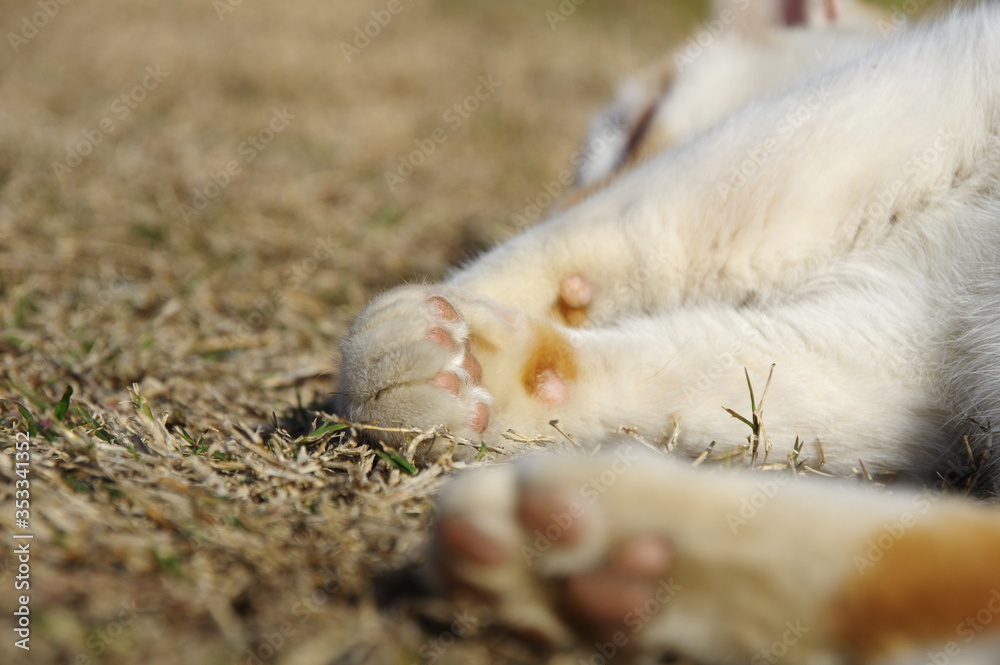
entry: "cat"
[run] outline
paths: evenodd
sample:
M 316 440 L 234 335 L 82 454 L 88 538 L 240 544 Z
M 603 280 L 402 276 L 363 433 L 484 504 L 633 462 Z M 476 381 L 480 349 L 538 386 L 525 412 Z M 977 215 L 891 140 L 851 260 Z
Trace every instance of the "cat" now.
M 690 135 L 637 151 L 651 123 L 603 164 L 583 201 L 454 272 L 444 284 L 402 286 L 378 298 L 361 314 L 343 345 L 342 381 L 353 417 L 392 425 L 446 425 L 458 435 L 508 453 L 522 449 L 524 436 L 550 432 L 552 421 L 581 447 L 602 449 L 602 455 L 543 455 L 460 478 L 441 500 L 431 559 L 443 582 L 486 596 L 502 619 L 550 644 L 584 646 L 583 663 L 603 663 L 670 652 L 710 665 L 777 663 L 796 665 L 987 665 L 1000 655 L 1000 512 L 959 498 L 896 489 L 892 495 L 841 483 L 804 481 L 795 474 L 693 469 L 618 444 L 621 428 L 681 457 L 714 453 L 738 468 L 755 462 L 751 449 L 800 471 L 897 475 L 955 485 L 972 477 L 986 494 L 1000 491 L 1000 465 L 988 456 L 1000 389 L 1000 6 L 971 9 L 917 30 L 864 39 L 783 90 L 779 87 Z M 771 16 L 804 16 L 783 2 Z M 654 103 L 664 109 L 673 89 Z
M 680 454 L 697 456 L 714 444 L 713 454 L 734 460 L 757 455 L 842 476 L 856 471 L 962 483 L 974 470 L 983 491 L 996 491 L 1000 469 L 995 460 L 980 468 L 997 415 L 1000 380 L 998 317 L 1000 229 L 998 115 L 1000 92 L 996 9 L 988 6 L 916 31 L 901 31 L 850 58 L 837 58 L 814 74 L 748 104 L 707 131 L 621 174 L 584 201 L 481 255 L 439 284 L 407 284 L 379 296 L 360 314 L 342 344 L 341 388 L 350 418 L 393 426 L 446 426 L 461 439 L 504 453 L 522 450 L 526 438 L 563 433 L 584 448 L 623 428 Z M 748 381 L 758 392 L 769 383 L 761 418 L 750 417 Z M 746 422 L 759 421 L 748 444 Z

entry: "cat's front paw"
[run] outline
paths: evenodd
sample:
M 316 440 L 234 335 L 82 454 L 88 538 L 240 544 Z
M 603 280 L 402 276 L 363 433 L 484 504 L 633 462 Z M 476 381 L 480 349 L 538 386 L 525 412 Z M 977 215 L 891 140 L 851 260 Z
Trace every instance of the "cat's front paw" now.
M 446 425 L 454 434 L 472 439 L 481 439 L 490 429 L 493 397 L 482 384 L 482 369 L 473 348 L 474 335 L 467 317 L 460 313 L 459 296 L 442 287 L 407 286 L 394 289 L 372 302 L 360 316 L 342 345 L 342 392 L 346 395 L 350 418 L 392 426 L 415 426 Z

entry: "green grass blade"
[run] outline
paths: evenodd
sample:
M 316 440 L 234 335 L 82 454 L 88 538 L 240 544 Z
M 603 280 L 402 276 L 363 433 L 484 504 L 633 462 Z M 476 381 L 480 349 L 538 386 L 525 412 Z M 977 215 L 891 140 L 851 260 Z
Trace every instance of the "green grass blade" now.
M 731 409 L 726 407 L 721 407 L 733 417 L 739 420 L 744 423 L 753 430 L 755 425 L 749 420 L 738 413 Z
M 418 471 L 413 465 L 393 451 L 380 451 L 376 450 L 375 454 L 392 465 L 402 469 L 410 475 L 417 475 Z
M 749 375 L 748 369 L 745 367 L 744 369 L 751 402 L 751 412 L 755 414 L 757 410 L 754 393 Z
M 70 401 L 73 394 L 73 389 L 71 385 L 67 385 L 62 397 L 55 406 L 54 413 L 55 418 L 60 421 L 65 421 L 69 411 Z
M 302 438 L 309 439 L 315 439 L 332 432 L 340 431 L 349 427 L 349 425 L 341 423 L 327 423 L 306 435 Z

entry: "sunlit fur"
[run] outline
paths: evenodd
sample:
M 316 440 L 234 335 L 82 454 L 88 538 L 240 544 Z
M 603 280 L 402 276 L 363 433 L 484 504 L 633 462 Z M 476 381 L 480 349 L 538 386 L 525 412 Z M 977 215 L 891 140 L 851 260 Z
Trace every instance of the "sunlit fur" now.
M 958 482 L 971 475 L 986 451 L 989 424 L 1000 419 L 1000 281 L 997 272 L 1000 237 L 1000 8 L 987 4 L 923 28 L 896 32 L 856 54 L 744 107 L 700 136 L 641 165 L 572 209 L 505 242 L 452 274 L 444 285 L 411 286 L 375 301 L 344 345 L 344 388 L 356 417 L 409 425 L 447 424 L 459 435 L 516 450 L 502 434 L 510 427 L 524 435 L 553 434 L 551 420 L 582 444 L 593 444 L 624 425 L 655 442 L 671 441 L 681 453 L 697 455 L 714 440 L 717 452 L 739 453 L 749 431 L 721 408 L 748 414 L 750 401 L 744 367 L 759 396 L 773 364 L 775 368 L 763 415 L 771 460 L 785 460 L 800 440 L 799 461 L 840 474 L 865 466 L 868 471 Z M 427 349 L 424 302 L 436 294 L 451 299 L 471 332 L 491 341 L 493 353 L 472 350 L 484 369 L 479 402 L 428 387 L 428 381 L 455 359 Z M 573 350 L 575 376 L 552 376 L 558 400 L 546 402 L 526 392 L 521 378 L 538 328 L 554 327 Z M 569 276 L 583 276 L 594 288 L 582 327 L 571 328 L 551 319 L 560 285 Z M 987 491 L 998 487 L 1000 462 L 992 462 L 978 477 Z M 490 410 L 488 429 L 471 428 L 471 407 Z M 392 300 L 394 316 L 378 324 L 369 319 Z
M 788 473 L 736 472 L 731 469 L 692 469 L 624 446 L 606 448 L 603 455 L 538 455 L 515 464 L 461 476 L 443 496 L 439 513 L 441 520 L 459 518 L 476 527 L 482 546 L 493 547 L 489 563 L 454 555 L 438 562 L 458 579 L 484 592 L 504 623 L 540 632 L 557 645 L 578 647 L 581 661 L 628 646 L 632 657 L 670 652 L 706 665 L 918 665 L 994 665 L 1000 653 L 1000 514 L 996 508 L 928 492 L 885 492 L 839 480 L 797 477 Z M 637 537 L 662 539 L 671 549 L 669 569 L 647 585 L 670 592 L 639 603 L 626 615 L 615 645 L 607 634 L 571 629 L 561 618 L 555 581 L 596 569 L 623 543 Z M 518 497 L 537 490 L 557 492 L 567 509 L 551 514 L 549 527 L 533 530 L 518 522 Z M 570 526 L 576 535 L 570 543 L 552 540 Z M 657 660 L 628 660 L 619 653 L 615 662 L 661 662 Z

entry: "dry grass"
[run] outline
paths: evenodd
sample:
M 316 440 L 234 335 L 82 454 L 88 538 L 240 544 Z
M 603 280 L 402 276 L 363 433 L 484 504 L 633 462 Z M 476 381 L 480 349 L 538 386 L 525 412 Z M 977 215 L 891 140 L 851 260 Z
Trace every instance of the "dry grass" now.
M 346 430 L 326 429 L 316 413 L 335 389 L 336 345 L 356 310 L 376 291 L 404 280 L 439 276 L 446 267 L 515 230 L 511 219 L 564 168 L 591 111 L 605 99 L 616 76 L 654 59 L 699 16 L 701 6 L 652 0 L 585 3 L 553 32 L 543 14 L 558 2 L 411 2 L 348 64 L 340 45 L 388 2 L 292 0 L 281 2 L 111 0 L 61 5 L 29 39 L 11 43 L 41 6 L 7 3 L 0 11 L 5 42 L 0 61 L 0 423 L 0 559 L 0 663 L 245 663 L 541 663 L 529 650 L 480 624 L 447 648 L 457 607 L 425 595 L 410 570 L 418 563 L 434 495 L 450 469 L 447 460 L 409 473 Z M 31 652 L 13 647 L 16 561 L 11 533 L 31 532 Z M 19 529 L 13 520 L 14 432 L 32 430 L 30 529 Z M 440 126 L 449 137 L 405 183 L 391 190 L 383 174 Z M 502 86 L 455 129 L 441 115 L 475 90 L 480 76 L 493 76 Z M 263 145 L 275 112 L 294 115 Z M 59 404 L 68 386 L 74 390 L 65 414 Z M 248 148 L 247 137 L 260 135 L 261 150 Z

